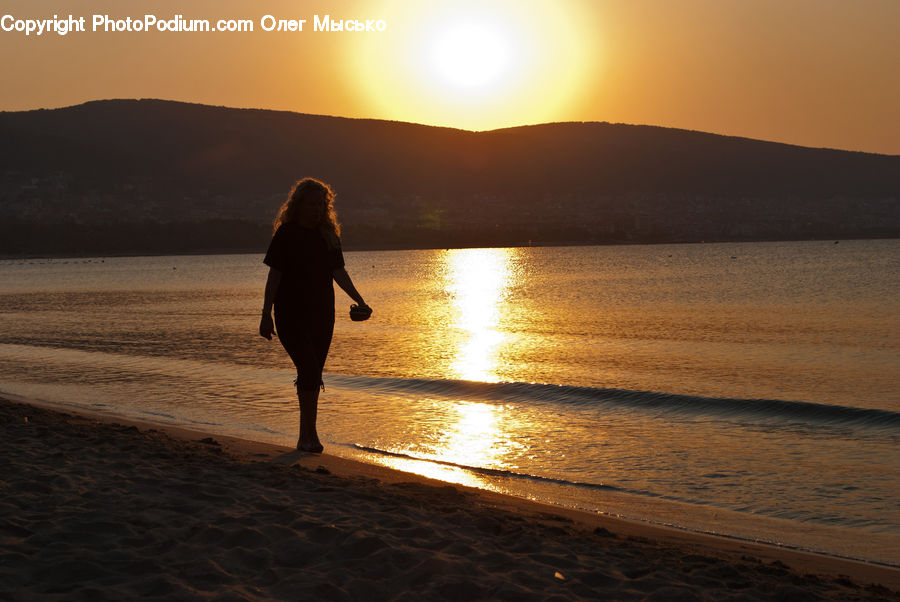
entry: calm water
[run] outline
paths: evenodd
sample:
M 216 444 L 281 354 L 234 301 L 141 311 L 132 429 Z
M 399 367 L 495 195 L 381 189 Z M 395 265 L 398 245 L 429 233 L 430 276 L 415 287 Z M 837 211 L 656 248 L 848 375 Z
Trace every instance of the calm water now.
M 371 321 L 353 324 L 345 314 L 350 301 L 338 290 L 338 318 L 320 405 L 320 432 L 329 452 L 448 480 L 620 516 L 900 565 L 900 317 L 900 240 L 651 246 L 489 249 L 347 253 L 348 270 L 376 313 Z M 0 261 L 0 392 L 166 423 L 200 425 L 204 430 L 291 445 L 296 442 L 297 415 L 291 364 L 280 346 L 255 335 L 266 269 L 259 255 Z

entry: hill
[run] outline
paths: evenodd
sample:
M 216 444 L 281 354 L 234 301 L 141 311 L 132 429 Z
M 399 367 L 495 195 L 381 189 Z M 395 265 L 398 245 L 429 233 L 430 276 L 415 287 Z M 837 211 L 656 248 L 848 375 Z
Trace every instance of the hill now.
M 0 113 L 0 220 L 0 254 L 163 252 L 265 248 L 271 219 L 294 179 L 310 174 L 330 182 L 338 192 L 338 208 L 347 248 L 537 244 L 900 236 L 900 157 L 803 147 L 668 128 L 604 123 L 559 123 L 475 132 L 387 121 L 333 117 L 264 110 L 226 108 L 157 100 L 106 100 L 59 109 Z

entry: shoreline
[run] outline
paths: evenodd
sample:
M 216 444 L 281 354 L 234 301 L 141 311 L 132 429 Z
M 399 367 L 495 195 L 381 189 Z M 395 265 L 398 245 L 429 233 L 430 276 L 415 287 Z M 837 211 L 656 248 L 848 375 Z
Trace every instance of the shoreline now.
M 518 241 L 523 244 L 514 245 L 497 243 L 478 246 L 471 245 L 447 246 L 439 245 L 433 246 L 392 244 L 374 245 L 351 245 L 344 248 L 344 252 L 368 252 L 464 249 L 487 248 L 556 248 L 598 246 L 608 247 L 727 244 L 774 243 L 801 242 L 830 242 L 835 245 L 844 242 L 886 240 L 897 240 L 898 236 L 886 235 L 863 237 L 819 237 L 797 238 L 746 238 L 703 240 L 644 240 L 538 242 L 531 244 L 527 241 Z M 264 248 L 226 248 L 173 250 L 169 252 L 143 251 L 137 250 L 112 251 L 104 254 L 91 252 L 64 254 L 26 254 L 0 253 L 0 261 L 34 261 L 99 259 L 114 258 L 225 255 L 264 254 Z
M 14 550 L 40 534 L 12 510 L 13 498 L 32 487 L 49 488 L 52 495 L 71 499 L 73 491 L 57 491 L 56 482 L 74 479 L 67 467 L 53 466 L 59 452 L 41 448 L 53 437 L 80 453 L 91 453 L 93 444 L 111 447 L 113 471 L 128 472 L 129 463 L 139 470 L 161 470 L 151 458 L 174 456 L 193 467 L 212 470 L 216 478 L 195 483 L 200 496 L 224 497 L 226 505 L 239 502 L 238 492 L 221 492 L 223 479 L 238 478 L 230 473 L 254 473 L 234 487 L 249 487 L 253 499 L 278 496 L 266 487 L 271 478 L 284 480 L 291 487 L 307 486 L 312 476 L 314 489 L 326 491 L 296 503 L 315 513 L 321 501 L 333 507 L 349 496 L 375 501 L 364 511 L 354 507 L 337 513 L 334 524 L 347 523 L 357 535 L 365 524 L 378 530 L 421 511 L 413 529 L 421 536 L 416 554 L 429 557 L 429 546 L 441 544 L 437 559 L 446 564 L 448 551 L 460 539 L 467 541 L 468 557 L 516 534 L 515 540 L 535 540 L 534 549 L 511 555 L 503 545 L 489 552 L 502 566 L 527 565 L 547 555 L 546 547 L 557 549 L 558 571 L 549 571 L 549 580 L 525 589 L 550 594 L 545 585 L 562 596 L 638 599 L 675 587 L 706 595 L 721 588 L 723 592 L 754 591 L 773 596 L 782 586 L 837 599 L 900 599 L 900 568 L 618 519 L 447 483 L 335 456 L 305 454 L 282 446 L 205 433 L 198 430 L 48 407 L 3 399 L 0 403 L 4 418 L 5 457 L 12 459 L 10 473 L 0 480 L 8 488 L 15 472 L 25 475 L 25 486 L 7 489 L 0 525 L 13 527 L 0 529 L 1 547 Z M 453 579 L 444 577 L 406 584 L 408 589 L 453 600 L 465 590 L 473 594 L 505 591 L 509 569 L 470 576 L 464 570 Z M 406 540 L 391 540 L 392 529 L 386 528 L 368 545 L 409 560 Z M 261 531 L 274 525 L 253 525 L 255 512 L 230 513 L 243 530 Z M 54 528 L 78 550 L 78 531 L 57 521 Z M 336 556 L 322 571 L 345 571 L 355 551 L 346 558 Z M 94 483 L 107 478 L 111 468 L 77 465 L 76 470 L 93 470 Z M 309 530 L 298 528 L 283 538 L 294 543 L 308 540 Z M 40 468 L 52 475 L 51 484 L 36 482 L 28 475 Z M 133 588 L 147 575 L 126 575 L 118 587 Z M 0 563 L 0 584 L 6 582 L 16 560 Z M 264 555 L 273 542 L 250 542 L 244 547 Z M 441 510 L 464 520 L 459 524 L 441 524 Z M 189 505 L 190 497 L 171 495 L 170 505 Z M 232 550 L 210 542 L 213 553 L 228 556 Z M 229 568 L 219 563 L 226 575 L 241 572 L 240 562 Z M 391 565 L 395 575 L 406 575 L 403 561 Z M 354 600 L 350 585 L 338 588 Z M 670 558 L 672 566 L 662 569 L 661 558 Z M 591 574 L 591 568 L 602 569 L 603 579 Z M 582 550 L 573 557 L 564 551 L 573 547 Z M 654 567 L 643 574 L 633 564 Z M 438 596 L 429 584 L 444 588 Z M 331 597 L 321 591 L 312 597 Z M 278 572 L 277 563 L 266 570 Z M 456 527 L 456 532 L 435 532 Z M 31 454 L 33 462 L 19 452 Z
M 600 514 L 616 521 L 692 536 L 709 537 L 737 545 L 748 544 L 891 569 L 900 570 L 898 541 L 895 535 L 866 530 L 786 519 L 764 514 L 744 513 L 721 506 L 641 494 L 624 490 L 616 490 L 582 497 L 577 486 L 574 493 L 555 483 L 532 482 L 530 478 L 516 479 L 481 477 L 471 478 L 463 464 L 461 477 L 454 469 L 460 466 L 450 463 L 451 469 L 441 470 L 441 463 L 427 460 L 418 461 L 409 456 L 398 462 L 383 453 L 367 453 L 367 449 L 345 443 L 353 435 L 326 442 L 326 458 L 349 462 L 348 472 L 394 481 L 404 474 L 406 479 L 419 479 L 442 485 L 450 485 L 482 495 L 494 494 L 537 504 L 545 504 L 550 511 L 576 513 L 590 518 Z M 116 407 L 115 398 L 107 398 L 97 408 L 88 403 L 67 403 L 58 401 L 52 393 L 4 391 L 0 397 L 52 410 L 89 416 L 100 422 L 116 422 L 138 426 L 142 429 L 179 429 L 195 433 L 195 440 L 210 436 L 218 438 L 232 437 L 243 445 L 283 445 L 292 439 L 273 423 L 263 430 L 243 429 L 236 423 L 220 424 L 215 420 L 211 423 L 192 420 L 189 415 L 164 413 L 157 416 L 134 407 L 130 411 Z M 297 417 L 289 415 L 289 422 Z

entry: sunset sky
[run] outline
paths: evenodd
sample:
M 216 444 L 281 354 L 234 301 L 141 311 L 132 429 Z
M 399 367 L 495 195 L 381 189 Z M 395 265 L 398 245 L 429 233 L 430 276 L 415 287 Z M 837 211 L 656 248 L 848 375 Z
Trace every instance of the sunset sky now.
M 252 107 L 351 117 L 379 118 L 480 130 L 553 121 L 604 121 L 667 126 L 812 146 L 900 154 L 900 42 L 895 32 L 900 23 L 899 0 L 409 0 L 273 1 L 262 4 L 243 1 L 82 1 L 3 0 L 0 15 L 13 30 L 16 20 L 85 17 L 86 32 L 26 34 L 0 30 L 0 110 L 52 108 L 105 98 L 157 98 L 236 107 Z M 254 32 L 92 32 L 93 15 L 143 20 L 145 13 L 167 21 L 179 14 L 188 19 L 252 21 Z M 314 15 L 336 19 L 383 20 L 384 31 L 358 32 L 314 31 Z M 303 31 L 262 31 L 265 15 L 281 19 L 307 19 Z

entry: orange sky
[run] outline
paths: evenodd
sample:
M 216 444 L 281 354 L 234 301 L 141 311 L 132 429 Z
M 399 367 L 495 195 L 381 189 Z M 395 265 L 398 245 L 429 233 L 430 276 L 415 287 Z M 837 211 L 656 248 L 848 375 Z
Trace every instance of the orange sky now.
M 0 31 L 0 111 L 59 107 L 102 98 L 159 98 L 238 107 L 255 107 L 354 117 L 372 117 L 473 129 L 486 129 L 552 121 L 605 121 L 668 126 L 806 145 L 900 154 L 900 43 L 895 31 L 900 22 L 900 3 L 896 0 L 475 0 L 278 0 L 258 4 L 245 1 L 83 1 L 3 0 L 0 14 L 23 20 L 83 15 L 88 31 L 59 35 Z M 121 19 L 151 14 L 162 20 L 181 14 L 187 19 L 249 19 L 255 24 L 253 33 L 93 32 L 90 25 L 95 14 Z M 313 31 L 314 14 L 340 19 L 383 20 L 387 28 L 380 32 Z M 262 32 L 261 20 L 265 15 L 308 20 L 302 32 Z

